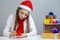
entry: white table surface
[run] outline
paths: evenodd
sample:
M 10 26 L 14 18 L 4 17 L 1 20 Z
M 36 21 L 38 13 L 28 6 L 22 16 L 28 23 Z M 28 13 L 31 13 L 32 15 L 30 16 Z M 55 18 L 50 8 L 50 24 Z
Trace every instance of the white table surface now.
M 42 35 L 37 35 L 35 36 L 23 38 L 14 38 L 4 37 L 0 37 L 0 40 L 60 40 L 60 39 L 44 39 L 40 36 Z

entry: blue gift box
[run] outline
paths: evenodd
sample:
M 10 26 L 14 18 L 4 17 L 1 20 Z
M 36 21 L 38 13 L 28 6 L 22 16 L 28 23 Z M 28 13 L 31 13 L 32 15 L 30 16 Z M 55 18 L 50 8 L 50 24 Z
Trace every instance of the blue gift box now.
M 58 29 L 54 27 L 53 29 L 52 27 L 52 33 L 58 33 Z
M 58 19 L 58 24 L 60 24 L 60 19 Z

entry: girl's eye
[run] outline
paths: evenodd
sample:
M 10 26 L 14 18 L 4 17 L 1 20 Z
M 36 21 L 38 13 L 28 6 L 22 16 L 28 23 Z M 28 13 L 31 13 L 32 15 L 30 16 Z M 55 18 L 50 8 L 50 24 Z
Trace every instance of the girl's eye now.
M 24 15 L 27 16 L 27 14 Z
M 24 14 L 22 11 L 21 14 Z

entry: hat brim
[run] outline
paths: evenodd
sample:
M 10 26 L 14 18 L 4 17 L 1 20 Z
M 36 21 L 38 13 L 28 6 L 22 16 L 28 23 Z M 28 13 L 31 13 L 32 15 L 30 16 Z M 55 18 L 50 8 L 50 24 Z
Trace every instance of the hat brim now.
M 31 9 L 28 7 L 24 5 L 20 5 L 19 7 L 27 10 L 30 12 L 31 12 Z

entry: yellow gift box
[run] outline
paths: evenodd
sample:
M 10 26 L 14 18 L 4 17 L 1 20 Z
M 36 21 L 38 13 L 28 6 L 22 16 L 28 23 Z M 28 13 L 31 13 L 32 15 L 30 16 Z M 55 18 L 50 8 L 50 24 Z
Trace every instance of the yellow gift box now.
M 45 19 L 44 22 L 44 24 L 50 24 L 51 19 L 50 21 L 50 19 Z

